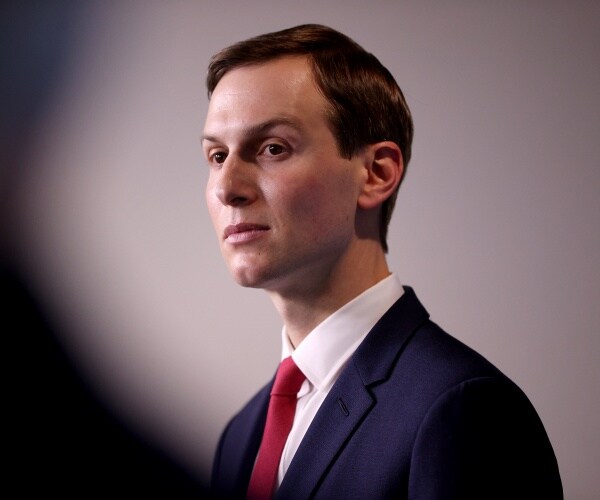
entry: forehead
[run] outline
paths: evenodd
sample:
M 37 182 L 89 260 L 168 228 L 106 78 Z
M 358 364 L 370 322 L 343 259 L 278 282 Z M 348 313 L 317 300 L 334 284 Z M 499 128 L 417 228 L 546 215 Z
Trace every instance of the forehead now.
M 327 103 L 315 84 L 310 64 L 307 58 L 302 56 L 292 56 L 280 58 L 264 63 L 236 68 L 225 74 L 214 89 L 210 101 L 205 126 L 205 134 L 211 134 L 225 127 L 229 129 L 237 126 L 246 127 L 279 117 L 284 117 L 302 122 L 309 122 L 316 119 L 325 119 Z

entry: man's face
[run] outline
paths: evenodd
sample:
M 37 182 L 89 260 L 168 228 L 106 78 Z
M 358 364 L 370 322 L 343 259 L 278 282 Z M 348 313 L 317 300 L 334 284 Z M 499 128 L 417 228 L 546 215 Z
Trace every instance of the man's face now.
M 211 97 L 203 137 L 203 149 L 209 165 L 209 177 L 206 190 L 207 205 L 219 240 L 222 253 L 231 273 L 239 284 L 283 293 L 310 289 L 328 278 L 341 261 L 347 260 L 347 251 L 355 236 L 355 218 L 358 197 L 365 173 L 360 156 L 348 160 L 341 157 L 326 118 L 327 103 L 314 83 L 308 62 L 302 57 L 284 57 L 271 62 L 235 69 L 226 74 L 218 84 Z

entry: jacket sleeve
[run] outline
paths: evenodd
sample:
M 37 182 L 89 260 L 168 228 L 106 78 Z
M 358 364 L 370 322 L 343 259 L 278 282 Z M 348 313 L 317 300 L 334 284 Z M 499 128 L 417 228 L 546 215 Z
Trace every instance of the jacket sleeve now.
M 409 481 L 409 500 L 481 499 L 525 499 L 542 498 L 550 500 L 563 498 L 562 487 L 556 459 L 543 425 L 533 407 L 522 391 L 507 379 L 496 377 L 482 377 L 465 381 L 442 394 L 429 409 L 419 429 L 412 454 Z

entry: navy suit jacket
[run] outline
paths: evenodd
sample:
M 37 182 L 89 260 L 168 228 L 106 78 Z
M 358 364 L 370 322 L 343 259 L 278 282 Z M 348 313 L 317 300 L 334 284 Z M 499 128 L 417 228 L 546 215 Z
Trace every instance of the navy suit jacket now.
M 282 499 L 489 499 L 562 499 L 562 488 L 556 460 L 545 430 L 536 412 L 523 392 L 496 368 L 481 356 L 443 331 L 432 321 L 412 290 L 405 286 L 405 293 L 377 323 L 356 351 L 319 409 L 291 463 L 276 496 Z M 213 466 L 212 489 L 221 498 L 244 498 L 262 436 L 272 380 L 228 424 L 219 443 Z

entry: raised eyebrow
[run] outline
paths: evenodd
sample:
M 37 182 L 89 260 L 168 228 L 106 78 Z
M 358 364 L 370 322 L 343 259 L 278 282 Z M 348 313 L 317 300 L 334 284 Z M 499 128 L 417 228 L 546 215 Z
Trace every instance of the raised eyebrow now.
M 301 126 L 294 120 L 284 117 L 279 117 L 258 124 L 246 127 L 242 131 L 243 135 L 251 139 L 261 137 L 274 128 L 282 125 L 287 126 L 299 132 L 302 130 Z M 221 141 L 216 136 L 208 134 L 203 134 L 201 137 L 201 141 L 207 141 L 217 143 Z

